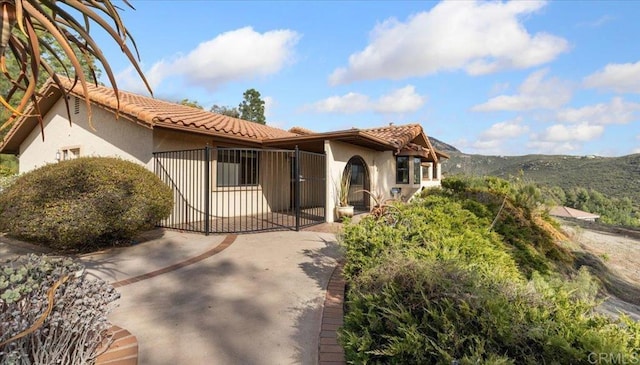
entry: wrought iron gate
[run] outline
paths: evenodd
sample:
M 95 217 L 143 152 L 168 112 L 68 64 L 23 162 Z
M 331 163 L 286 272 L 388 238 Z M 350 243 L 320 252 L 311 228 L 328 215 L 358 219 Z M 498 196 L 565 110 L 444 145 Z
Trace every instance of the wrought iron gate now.
M 154 171 L 159 178 L 174 190 L 174 207 L 170 216 L 157 224 L 162 227 L 206 233 L 234 233 L 284 229 L 295 230 L 325 221 L 326 174 L 325 155 L 297 150 L 286 150 L 237 148 L 215 148 L 207 147 L 202 149 L 185 150 L 154 153 Z

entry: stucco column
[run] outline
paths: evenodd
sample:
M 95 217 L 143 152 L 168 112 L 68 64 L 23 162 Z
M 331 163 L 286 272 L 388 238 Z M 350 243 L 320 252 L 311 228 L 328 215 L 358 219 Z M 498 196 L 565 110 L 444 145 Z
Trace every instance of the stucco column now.
M 331 148 L 331 144 L 329 140 L 324 140 L 325 164 L 325 169 L 326 173 L 325 180 L 325 186 L 326 192 L 325 197 L 325 221 L 330 223 L 334 221 L 334 216 L 335 204 L 333 184 L 332 175 L 331 163 L 334 159 L 333 152 Z

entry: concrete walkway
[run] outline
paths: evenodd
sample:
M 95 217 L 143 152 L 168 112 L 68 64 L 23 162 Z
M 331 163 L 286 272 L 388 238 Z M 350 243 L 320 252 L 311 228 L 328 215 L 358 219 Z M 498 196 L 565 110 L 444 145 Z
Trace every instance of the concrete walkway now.
M 308 231 L 294 232 L 288 231 L 241 235 L 215 235 L 209 236 L 171 231 L 156 230 L 148 233 L 147 241 L 131 247 L 114 249 L 77 258 L 86 265 L 89 275 L 99 277 L 115 284 L 122 296 L 110 318 L 113 323 L 127 329 L 137 337 L 139 346 L 139 364 L 317 364 L 323 303 L 328 282 L 340 256 L 334 234 Z

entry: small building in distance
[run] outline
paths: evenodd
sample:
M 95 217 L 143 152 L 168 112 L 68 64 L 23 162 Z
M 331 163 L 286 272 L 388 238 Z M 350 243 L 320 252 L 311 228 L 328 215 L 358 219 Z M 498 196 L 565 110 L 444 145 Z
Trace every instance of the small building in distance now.
M 564 206 L 556 206 L 550 210 L 549 214 L 556 217 L 577 219 L 587 221 L 594 222 L 601 217 L 599 215 L 572 208 Z

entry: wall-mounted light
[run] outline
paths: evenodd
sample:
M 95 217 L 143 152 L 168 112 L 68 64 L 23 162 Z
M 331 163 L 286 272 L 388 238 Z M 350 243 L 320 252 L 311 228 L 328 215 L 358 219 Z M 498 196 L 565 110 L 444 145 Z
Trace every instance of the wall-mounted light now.
M 61 157 L 61 155 L 60 151 L 57 151 L 55 157 L 56 161 L 60 161 Z

